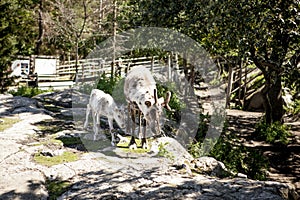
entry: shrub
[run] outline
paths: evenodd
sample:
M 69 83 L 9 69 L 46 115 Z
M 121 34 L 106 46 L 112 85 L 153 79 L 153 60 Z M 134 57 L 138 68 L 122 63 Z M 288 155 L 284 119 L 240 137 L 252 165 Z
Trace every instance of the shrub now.
M 53 88 L 49 88 L 48 90 L 43 90 L 36 88 L 25 86 L 20 86 L 22 87 L 18 87 L 17 91 L 12 91 L 14 90 L 9 91 L 9 93 L 15 96 L 21 96 L 30 98 L 39 94 L 47 92 L 53 92 Z
M 235 173 L 239 172 L 245 174 L 250 178 L 260 180 L 266 180 L 266 171 L 268 168 L 268 164 L 267 160 L 260 151 L 242 145 L 238 145 L 233 142 L 237 138 L 232 134 L 226 134 L 228 135 L 223 135 L 219 139 L 210 153 L 210 157 L 211 156 L 220 161 L 223 162 L 228 169 Z
M 170 83 L 164 85 L 157 83 L 156 85 L 157 89 L 158 97 L 164 97 L 165 99 L 167 91 L 171 91 L 172 95 L 170 100 L 169 105 L 174 111 L 166 111 L 167 117 L 176 121 L 177 122 L 181 121 L 180 120 L 180 111 L 186 107 L 185 103 L 180 100 L 179 95 L 176 91 L 175 88 L 174 84 Z
M 239 172 L 245 174 L 249 177 L 255 179 L 262 180 L 266 180 L 266 169 L 268 168 L 268 164 L 267 160 L 260 151 L 241 145 L 237 144 L 238 139 L 235 135 L 225 131 L 228 129 L 228 123 L 229 122 L 225 121 L 222 134 L 218 139 L 209 139 L 209 144 L 213 146 L 212 150 L 207 155 L 213 157 L 219 161 L 223 162 L 227 168 L 231 171 L 235 173 Z M 203 156 L 203 150 L 201 146 L 203 142 L 208 129 L 208 125 L 210 118 L 209 114 L 205 115 L 201 114 L 200 119 L 198 131 L 194 142 L 190 145 L 188 149 L 190 154 L 194 157 L 198 157 Z
M 288 144 L 288 138 L 291 134 L 289 133 L 288 128 L 286 125 L 279 123 L 281 122 L 277 122 L 270 124 L 270 125 L 265 122 L 265 119 L 264 119 L 256 125 L 256 129 L 255 133 L 257 134 L 258 139 L 260 139 L 272 144 L 275 143 L 280 143 L 285 145 Z
M 100 77 L 97 84 L 97 89 L 102 90 L 102 91 L 111 95 L 112 95 L 113 91 L 114 91 L 115 87 L 119 81 L 120 79 L 121 78 L 117 77 L 112 78 L 108 77 L 103 73 Z

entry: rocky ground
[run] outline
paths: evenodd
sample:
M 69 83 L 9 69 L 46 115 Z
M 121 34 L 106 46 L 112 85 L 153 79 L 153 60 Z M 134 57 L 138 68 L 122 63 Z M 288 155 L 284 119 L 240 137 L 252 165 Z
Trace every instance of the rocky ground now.
M 69 90 L 63 92 L 41 95 L 33 99 L 0 95 L 0 116 L 3 123 L 10 118 L 15 118 L 19 119 L 13 126 L 0 132 L 0 199 L 111 199 L 297 199 L 294 182 L 282 183 L 275 181 L 259 181 L 247 179 L 242 173 L 225 178 L 222 178 L 225 173 L 229 173 L 222 163 L 208 157 L 193 159 L 180 144 L 170 138 L 160 138 L 153 141 L 153 148 L 148 152 L 138 153 L 129 151 L 125 148 L 111 147 L 109 140 L 99 141 L 92 151 L 87 152 L 84 144 L 66 143 L 74 140 L 86 132 L 80 128 L 80 124 L 73 123 L 73 113 L 84 115 L 84 108 L 72 108 L 72 101 L 79 101 L 87 97 L 77 93 L 73 93 L 73 100 Z M 35 160 L 37 154 L 46 157 L 56 157 L 64 154 L 66 151 L 78 157 L 74 161 L 64 160 L 58 164 L 53 165 L 41 164 Z M 68 184 L 62 189 L 49 186 L 62 183 Z M 60 189 L 60 194 L 52 194 Z M 57 144 L 57 138 L 63 142 Z

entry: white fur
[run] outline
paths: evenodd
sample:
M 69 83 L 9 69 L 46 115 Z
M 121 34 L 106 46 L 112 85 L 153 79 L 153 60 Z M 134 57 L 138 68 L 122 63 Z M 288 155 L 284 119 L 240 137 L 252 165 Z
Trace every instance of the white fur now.
M 94 139 L 95 141 L 96 137 L 96 136 L 99 132 L 100 120 L 100 116 L 103 116 L 107 117 L 109 125 L 111 135 L 112 139 L 111 143 L 114 146 L 115 137 L 112 131 L 113 129 L 113 120 L 115 119 L 120 128 L 124 128 L 125 126 L 125 115 L 123 110 L 119 108 L 118 107 L 115 102 L 111 95 L 107 94 L 102 91 L 97 89 L 93 89 L 90 95 L 89 104 L 87 104 L 86 116 L 86 120 L 84 124 L 84 128 L 87 128 L 88 124 L 88 120 L 90 112 L 92 112 L 93 123 Z
M 159 99 L 157 98 L 155 103 L 155 97 L 156 83 L 151 73 L 147 68 L 139 66 L 132 68 L 125 79 L 124 88 L 124 94 L 131 110 L 136 110 L 132 108 L 137 106 L 142 113 L 146 122 L 146 126 L 143 132 L 143 138 L 146 139 L 146 132 L 147 128 L 150 128 L 151 132 L 160 133 L 159 117 L 160 117 L 162 111 L 162 107 L 165 102 L 163 98 Z M 147 148 L 147 144 L 142 144 L 143 148 Z M 140 127 L 141 125 L 141 116 L 139 116 L 140 120 Z M 130 115 L 129 119 L 130 121 Z M 141 133 L 138 134 L 141 135 Z M 130 114 L 130 110 L 129 113 Z

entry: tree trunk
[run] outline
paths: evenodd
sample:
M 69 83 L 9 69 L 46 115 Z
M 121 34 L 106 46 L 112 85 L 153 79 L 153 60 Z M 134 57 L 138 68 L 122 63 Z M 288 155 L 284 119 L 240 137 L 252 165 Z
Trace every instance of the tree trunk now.
M 43 10 L 43 0 L 40 0 L 39 3 L 39 9 L 38 11 L 39 15 L 38 22 L 39 32 L 38 39 L 36 43 L 35 54 L 38 55 L 40 54 L 41 47 L 43 42 L 44 32 L 44 27 Z
M 281 75 L 276 73 L 275 71 L 269 72 L 270 73 L 264 74 L 265 78 L 265 87 L 262 92 L 263 94 L 265 111 L 266 123 L 269 124 L 276 122 L 278 122 L 282 123 L 283 121 L 284 110 L 283 107 L 282 88 L 281 81 Z

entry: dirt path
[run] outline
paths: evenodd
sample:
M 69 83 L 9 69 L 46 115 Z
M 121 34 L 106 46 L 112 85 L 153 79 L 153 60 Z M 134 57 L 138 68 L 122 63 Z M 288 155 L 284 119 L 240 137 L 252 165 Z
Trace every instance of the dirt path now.
M 293 135 L 289 137 L 289 144 L 285 146 L 283 145 L 272 145 L 261 141 L 257 141 L 254 134 L 255 126 L 256 122 L 258 122 L 262 115 L 262 113 L 248 112 L 237 110 L 227 110 L 227 114 L 229 122 L 229 129 L 237 135 L 241 142 L 243 142 L 243 145 L 261 150 L 268 159 L 270 170 L 269 168 L 268 178 L 275 181 L 293 184 L 297 191 L 299 195 L 300 191 L 300 121 L 293 121 L 289 119 L 285 119 L 285 123 L 290 127 L 290 131 Z

